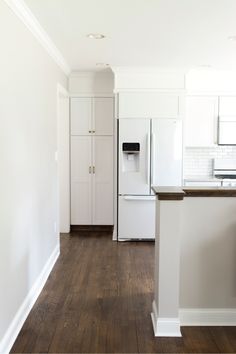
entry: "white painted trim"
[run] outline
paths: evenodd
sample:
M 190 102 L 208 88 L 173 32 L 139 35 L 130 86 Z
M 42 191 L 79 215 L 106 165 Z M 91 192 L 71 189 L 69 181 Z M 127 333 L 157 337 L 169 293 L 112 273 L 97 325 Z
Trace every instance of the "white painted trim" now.
M 153 302 L 152 307 L 153 308 L 153 312 L 151 313 L 151 317 L 154 331 L 154 335 L 157 337 L 180 337 L 182 336 L 180 330 L 180 322 L 179 318 L 162 318 L 158 317 L 156 304 L 154 300 Z
M 70 97 L 69 93 L 64 86 L 62 86 L 59 82 L 57 85 L 57 95 L 61 95 L 66 98 L 68 97 L 68 98 Z
M 109 75 L 109 76 L 113 73 L 111 69 L 105 69 L 105 70 L 81 71 L 72 71 L 70 74 L 70 78 L 79 78 L 83 77 L 92 78 L 97 75 Z
M 117 66 L 111 66 L 111 70 L 116 74 L 131 74 L 129 73 L 136 74 L 146 74 L 165 73 L 169 74 L 173 73 L 177 74 L 176 73 L 185 75 L 189 72 L 187 68 L 179 69 L 175 68 L 177 67 L 168 67 L 148 66 L 131 66 L 133 67 L 127 66 L 121 66 L 115 67 Z
M 52 270 L 57 260 L 60 253 L 59 244 L 57 245 L 46 263 L 31 289 L 20 307 L 2 339 L 0 342 L 0 353 L 5 354 L 9 353 L 26 319 L 35 303 L 43 288 L 46 282 L 48 277 Z
M 180 309 L 179 313 L 181 326 L 236 326 L 236 308 L 207 308 L 203 309 L 199 308 L 194 308 L 192 309 Z
M 80 93 L 76 94 L 70 94 L 71 99 L 72 98 L 81 97 L 88 97 L 97 98 L 95 97 L 102 98 L 113 98 L 115 95 L 112 93 L 86 93 L 88 94 L 84 93 L 82 94 Z
M 69 218 L 69 219 L 68 223 L 64 226 L 63 230 L 61 229 L 60 220 L 60 202 L 61 204 L 60 195 L 60 184 L 59 165 L 60 161 L 57 161 L 57 179 L 58 177 L 57 186 L 58 186 L 57 191 L 57 198 L 58 202 L 57 209 L 57 220 L 58 230 L 62 233 L 69 233 L 70 231 L 70 216 L 71 212 L 70 207 L 70 173 L 67 182 L 68 193 L 67 197 L 69 202 L 69 206 L 67 210 L 67 214 Z M 68 99 L 69 112 L 68 113 L 68 126 L 70 130 L 70 96 L 68 91 L 59 83 L 57 85 L 57 152 L 58 154 L 60 141 L 59 142 L 60 130 L 60 98 L 67 99 Z M 69 168 L 70 170 L 70 142 L 69 140 L 69 145 L 67 146 L 67 150 L 69 155 L 67 160 Z M 67 134 L 70 134 L 69 130 Z
M 194 90 L 186 89 L 186 95 L 189 96 L 234 96 L 236 95 L 236 91 L 228 90 L 223 91 L 215 90 Z
M 42 27 L 31 11 L 28 7 L 23 0 L 4 0 L 6 3 L 14 12 L 18 17 L 26 26 L 40 43 L 57 64 L 67 76 L 70 74 L 71 70 L 69 66 L 60 52 L 46 32 Z
M 170 88 L 166 89 L 167 88 L 123 88 L 117 87 L 113 90 L 114 94 L 121 93 L 138 92 L 142 92 L 147 93 L 145 92 L 167 93 L 179 95 L 180 94 L 186 95 L 186 90 L 182 88 L 173 88 L 175 89 Z

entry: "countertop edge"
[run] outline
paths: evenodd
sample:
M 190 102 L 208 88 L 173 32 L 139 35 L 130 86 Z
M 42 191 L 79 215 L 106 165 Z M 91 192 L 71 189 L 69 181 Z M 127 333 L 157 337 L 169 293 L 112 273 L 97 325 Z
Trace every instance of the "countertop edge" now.
M 159 200 L 182 200 L 186 197 L 236 197 L 236 188 L 228 187 L 184 187 L 186 186 L 180 187 L 168 187 L 170 186 L 162 187 L 157 187 L 153 186 L 152 189 Z

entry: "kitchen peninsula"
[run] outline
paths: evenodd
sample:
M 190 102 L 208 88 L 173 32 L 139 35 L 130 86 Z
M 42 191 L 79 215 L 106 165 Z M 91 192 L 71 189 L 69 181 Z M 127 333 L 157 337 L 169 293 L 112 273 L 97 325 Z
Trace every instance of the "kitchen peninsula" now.
M 156 197 L 156 234 L 155 257 L 155 289 L 152 316 L 154 331 L 156 336 L 181 336 L 180 325 L 236 325 L 236 188 L 218 187 L 153 187 Z

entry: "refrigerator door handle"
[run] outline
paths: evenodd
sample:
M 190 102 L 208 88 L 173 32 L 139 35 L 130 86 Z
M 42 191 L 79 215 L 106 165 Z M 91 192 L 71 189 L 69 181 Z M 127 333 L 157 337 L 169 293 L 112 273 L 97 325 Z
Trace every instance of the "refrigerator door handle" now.
M 155 179 L 155 135 L 156 134 L 152 133 L 151 138 L 151 159 L 152 157 L 151 164 L 151 186 L 153 186 Z
M 155 196 L 150 196 L 152 197 L 148 196 L 149 197 L 145 196 L 124 196 L 123 199 L 129 201 L 154 201 L 156 199 Z
M 147 162 L 146 175 L 146 179 L 148 186 L 150 183 L 150 135 L 148 132 L 147 137 Z

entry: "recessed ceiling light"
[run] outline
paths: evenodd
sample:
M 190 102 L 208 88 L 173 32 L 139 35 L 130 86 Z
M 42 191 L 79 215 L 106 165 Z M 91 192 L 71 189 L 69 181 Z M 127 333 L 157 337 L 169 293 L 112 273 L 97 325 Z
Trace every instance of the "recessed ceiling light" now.
M 232 36 L 230 36 L 229 35 L 228 40 L 232 41 L 236 41 L 236 35 Z
M 97 33 L 91 33 L 87 35 L 88 38 L 93 39 L 101 39 L 105 38 L 105 35 Z
M 110 65 L 106 63 L 96 63 L 96 66 L 99 67 L 107 67 Z

